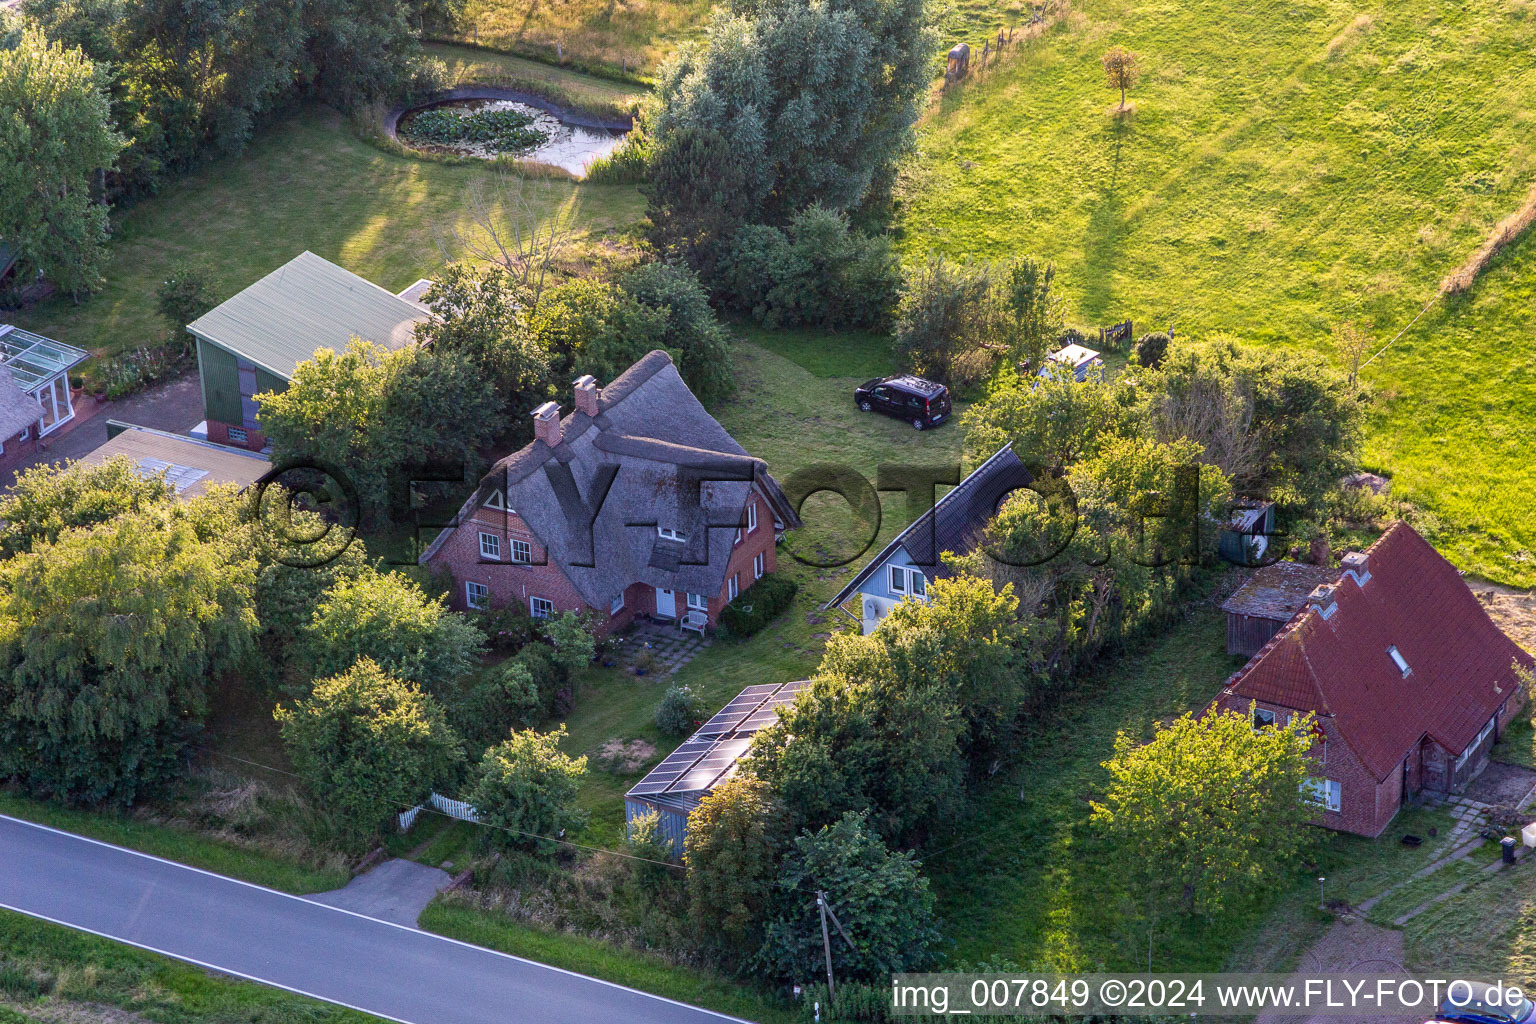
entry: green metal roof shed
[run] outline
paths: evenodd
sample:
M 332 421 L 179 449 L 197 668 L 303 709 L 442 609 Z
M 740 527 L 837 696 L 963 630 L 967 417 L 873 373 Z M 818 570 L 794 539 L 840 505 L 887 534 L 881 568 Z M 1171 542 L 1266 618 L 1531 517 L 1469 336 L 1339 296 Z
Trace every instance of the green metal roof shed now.
M 353 335 L 396 351 L 412 341 L 416 324 L 429 318 L 426 310 L 312 253 L 307 250 L 188 325 L 188 330 L 201 340 L 240 357 L 285 380 L 291 380 L 298 364 L 310 359 L 320 347 L 343 351 Z

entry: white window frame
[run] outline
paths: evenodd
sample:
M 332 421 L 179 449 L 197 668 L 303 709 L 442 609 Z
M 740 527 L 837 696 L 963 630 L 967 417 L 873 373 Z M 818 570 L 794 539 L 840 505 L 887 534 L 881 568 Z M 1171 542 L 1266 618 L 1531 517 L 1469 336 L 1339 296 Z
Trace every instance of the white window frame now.
M 756 531 L 758 524 L 758 519 L 756 502 L 755 499 L 748 502 L 747 509 L 747 532 L 750 533 Z
M 531 564 L 531 545 L 528 541 L 517 538 L 509 538 L 509 545 L 511 562 L 515 564 Z
M 616 598 L 610 604 L 610 615 L 614 615 L 623 610 L 625 606 L 625 596 L 623 591 L 620 591 Z
M 1453 771 L 1459 771 L 1467 762 L 1478 747 L 1493 731 L 1496 725 L 1497 713 L 1484 725 L 1477 735 L 1458 756 L 1455 761 Z
M 1272 727 L 1278 725 L 1278 714 L 1271 710 L 1255 707 L 1252 713 L 1252 725 L 1255 730 L 1265 727 Z M 1262 721 L 1261 716 L 1266 716 Z
M 1399 670 L 1403 678 L 1409 677 L 1412 673 L 1412 668 L 1395 645 L 1391 645 L 1387 650 L 1389 656 Z
M 466 606 L 471 609 L 482 610 L 488 606 L 490 595 L 490 587 L 474 581 L 465 581 L 465 594 Z
M 494 533 L 479 531 L 479 537 L 480 555 L 482 560 L 495 561 L 501 561 L 501 537 Z
M 530 616 L 534 618 L 545 619 L 552 617 L 556 611 L 554 602 L 546 598 L 531 595 L 529 599 Z
M 926 600 L 926 578 L 920 570 L 910 566 L 890 565 L 888 569 L 888 588 L 890 593 L 904 597 L 910 596 L 919 600 Z
M 657 529 L 658 538 L 682 542 L 686 542 L 687 536 L 674 529 L 666 528 L 658 526 Z
M 765 574 L 765 556 L 761 551 L 754 556 L 753 563 L 754 580 L 759 579 Z
M 739 573 L 733 573 L 728 582 L 728 600 L 734 600 L 739 594 Z
M 897 565 L 890 565 L 888 569 L 888 589 L 890 593 L 905 596 L 907 592 L 906 587 L 906 572 L 904 567 Z
M 922 572 L 914 568 L 909 567 L 907 581 L 910 595 L 917 599 L 926 600 L 926 578 Z
M 1335 813 L 1340 812 L 1342 804 L 1342 786 L 1338 781 L 1326 778 L 1309 778 L 1303 782 L 1301 788 L 1304 799 L 1309 803 Z
M 707 611 L 708 601 L 704 595 L 687 592 L 685 596 L 686 600 L 686 607 L 691 610 Z

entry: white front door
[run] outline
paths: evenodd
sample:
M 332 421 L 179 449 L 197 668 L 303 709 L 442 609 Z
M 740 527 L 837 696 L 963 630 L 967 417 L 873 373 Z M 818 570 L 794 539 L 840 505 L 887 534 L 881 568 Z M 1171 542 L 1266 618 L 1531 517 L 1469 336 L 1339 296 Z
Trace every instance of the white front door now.
M 676 604 L 674 590 L 665 588 L 656 588 L 656 613 L 659 617 L 676 618 Z

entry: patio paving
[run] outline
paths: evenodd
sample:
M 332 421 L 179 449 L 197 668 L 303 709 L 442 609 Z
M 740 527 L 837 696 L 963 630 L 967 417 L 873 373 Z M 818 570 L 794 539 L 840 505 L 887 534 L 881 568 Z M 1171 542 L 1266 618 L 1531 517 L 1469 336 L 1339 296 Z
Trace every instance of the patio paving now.
M 1521 806 L 1530 799 L 1536 788 L 1536 770 L 1516 765 L 1499 762 L 1490 762 L 1468 787 L 1465 794 L 1468 798 L 1489 805 L 1501 805 Z
M 681 630 L 675 623 L 665 623 L 638 619 L 630 630 L 618 638 L 620 648 L 616 663 L 626 671 L 632 671 L 644 654 L 648 652 L 655 663 L 653 674 L 660 676 L 673 674 L 688 663 L 710 644 L 710 639 L 693 632 Z

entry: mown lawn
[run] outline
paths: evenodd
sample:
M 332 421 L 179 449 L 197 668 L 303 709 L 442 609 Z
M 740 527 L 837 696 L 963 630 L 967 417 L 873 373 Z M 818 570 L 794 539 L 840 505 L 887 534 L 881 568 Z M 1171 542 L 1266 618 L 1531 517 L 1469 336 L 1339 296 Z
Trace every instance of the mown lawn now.
M 1305 0 L 1280 7 L 1235 1 L 1173 6 L 1144 0 L 1085 0 L 1043 40 L 1012 52 L 988 77 L 947 94 L 929 114 L 900 186 L 898 224 L 905 253 L 995 257 L 1027 251 L 1056 260 L 1077 322 L 1093 326 L 1132 318 L 1139 332 L 1171 325 L 1193 337 L 1225 332 L 1257 342 L 1332 351 L 1330 328 L 1346 318 L 1364 322 L 1381 344 L 1406 325 L 1498 220 L 1518 206 L 1535 178 L 1536 17 L 1522 0 L 1475 0 L 1450 7 L 1391 0 L 1361 6 Z M 1536 521 L 1526 502 L 1536 478 L 1528 453 L 1536 439 L 1536 353 L 1530 345 L 1536 289 L 1536 244 L 1527 242 L 1501 260 L 1468 298 L 1436 307 L 1363 374 L 1378 394 L 1366 460 L 1395 474 L 1394 492 L 1434 512 L 1433 539 L 1458 565 L 1505 583 L 1536 584 Z M 1114 119 L 1098 58 L 1113 43 L 1139 51 L 1145 71 L 1130 116 Z
M 378 1024 L 379 1018 L 257 984 L 220 976 L 178 961 L 10 912 L 0 910 L 0 1021 L 115 1022 L 155 1021 L 164 1024 L 200 1024 L 241 1021 L 268 1024 Z
M 399 290 L 440 267 L 451 226 L 468 229 L 465 193 L 474 181 L 489 181 L 494 172 L 480 164 L 449 164 L 390 153 L 364 139 L 350 123 L 328 108 L 307 108 L 261 132 L 242 157 L 214 162 L 116 216 L 104 289 L 79 306 L 59 297 L 13 317 L 20 326 L 105 355 L 155 342 L 169 332 L 156 313 L 155 288 L 175 263 L 186 260 L 204 267 L 220 297 L 230 296 L 307 249 L 391 290 Z M 643 201 L 633 187 L 538 181 L 527 186 L 541 217 L 557 208 L 575 206 L 580 228 L 597 233 L 632 224 L 643 215 Z

